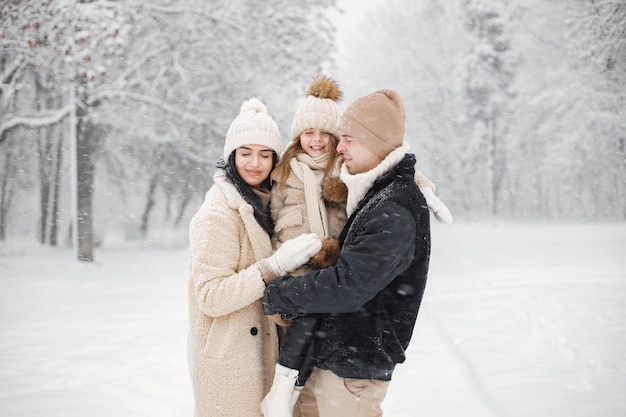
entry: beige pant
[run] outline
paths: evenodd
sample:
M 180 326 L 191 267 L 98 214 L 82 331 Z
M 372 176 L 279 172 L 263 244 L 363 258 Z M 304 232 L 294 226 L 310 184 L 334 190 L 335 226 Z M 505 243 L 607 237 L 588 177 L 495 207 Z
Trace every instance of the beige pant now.
M 332 372 L 315 367 L 310 377 L 307 381 L 299 398 L 293 416 L 310 417 L 379 417 L 383 415 L 381 405 L 386 395 L 389 382 L 385 381 L 342 378 L 337 376 Z

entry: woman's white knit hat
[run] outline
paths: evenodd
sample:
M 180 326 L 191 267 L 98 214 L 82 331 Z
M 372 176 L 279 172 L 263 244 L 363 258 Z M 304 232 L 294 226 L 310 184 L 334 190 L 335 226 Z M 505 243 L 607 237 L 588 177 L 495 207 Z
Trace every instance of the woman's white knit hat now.
M 341 92 L 336 82 L 330 78 L 325 76 L 321 76 L 312 81 L 306 92 L 306 99 L 299 107 L 294 116 L 291 129 L 291 140 L 295 139 L 305 130 L 314 128 L 318 128 L 331 133 L 335 136 L 338 136 L 338 129 L 341 116 L 341 112 L 338 106 L 337 102 L 341 97 Z
M 259 100 L 255 98 L 251 98 L 242 104 L 239 115 L 232 121 L 226 135 L 224 147 L 224 159 L 227 161 L 231 153 L 236 149 L 245 145 L 261 145 L 266 146 L 272 149 L 279 155 L 281 150 L 281 140 L 278 126 L 271 116 L 267 112 L 266 106 Z

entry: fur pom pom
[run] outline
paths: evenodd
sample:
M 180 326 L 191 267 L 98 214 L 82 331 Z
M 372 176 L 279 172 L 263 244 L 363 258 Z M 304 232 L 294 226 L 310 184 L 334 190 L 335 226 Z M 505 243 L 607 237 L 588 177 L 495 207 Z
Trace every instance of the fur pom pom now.
M 267 113 L 267 108 L 264 103 L 259 100 L 255 98 L 251 98 L 242 104 L 240 110 L 240 114 L 251 112 L 256 113 Z
M 335 101 L 340 100 L 341 96 L 341 92 L 339 88 L 337 83 L 332 79 L 325 76 L 321 76 L 313 80 L 306 92 L 306 96 L 311 95 L 321 99 L 329 99 Z
M 339 257 L 340 249 L 339 243 L 336 239 L 332 238 L 325 238 L 322 242 L 322 247 L 318 253 L 309 261 L 309 264 L 314 267 L 319 269 L 328 267 L 334 265 Z
M 347 202 L 348 191 L 346 185 L 337 177 L 332 177 L 324 180 L 321 185 L 322 191 L 322 197 L 326 202 L 339 205 L 344 204 Z

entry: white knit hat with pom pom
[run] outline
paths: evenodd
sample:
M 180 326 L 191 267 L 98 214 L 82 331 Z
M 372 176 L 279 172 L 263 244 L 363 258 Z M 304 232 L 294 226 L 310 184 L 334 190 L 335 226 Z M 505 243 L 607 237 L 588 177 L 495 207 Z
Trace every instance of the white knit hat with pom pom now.
M 296 139 L 305 130 L 314 128 L 318 128 L 331 133 L 335 136 L 338 136 L 338 128 L 341 116 L 341 112 L 338 106 L 337 102 L 341 97 L 341 92 L 336 82 L 331 78 L 324 76 L 320 76 L 313 80 L 306 92 L 307 97 L 297 110 L 294 116 L 291 129 L 291 140 Z
M 227 161 L 231 153 L 236 149 L 245 145 L 261 145 L 266 146 L 272 149 L 280 156 L 281 144 L 280 134 L 278 126 L 271 116 L 267 112 L 267 108 L 261 101 L 255 98 L 251 98 L 242 104 L 239 115 L 232 121 L 226 135 L 224 147 L 224 159 Z

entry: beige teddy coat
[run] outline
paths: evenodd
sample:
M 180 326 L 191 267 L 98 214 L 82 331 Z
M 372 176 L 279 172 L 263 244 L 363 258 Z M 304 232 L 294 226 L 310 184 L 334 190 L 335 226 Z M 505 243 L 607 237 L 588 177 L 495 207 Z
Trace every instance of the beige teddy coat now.
M 252 207 L 246 203 L 233 185 L 228 182 L 220 169 L 214 177 L 215 183 L 207 193 L 204 203 L 192 219 L 190 225 L 190 278 L 188 282 L 189 311 L 188 362 L 195 400 L 195 417 L 252 417 L 261 416 L 260 407 L 261 400 L 271 387 L 275 364 L 278 357 L 278 337 L 276 325 L 262 312 L 261 299 L 265 286 L 256 262 L 273 254 L 269 235 L 255 220 Z

